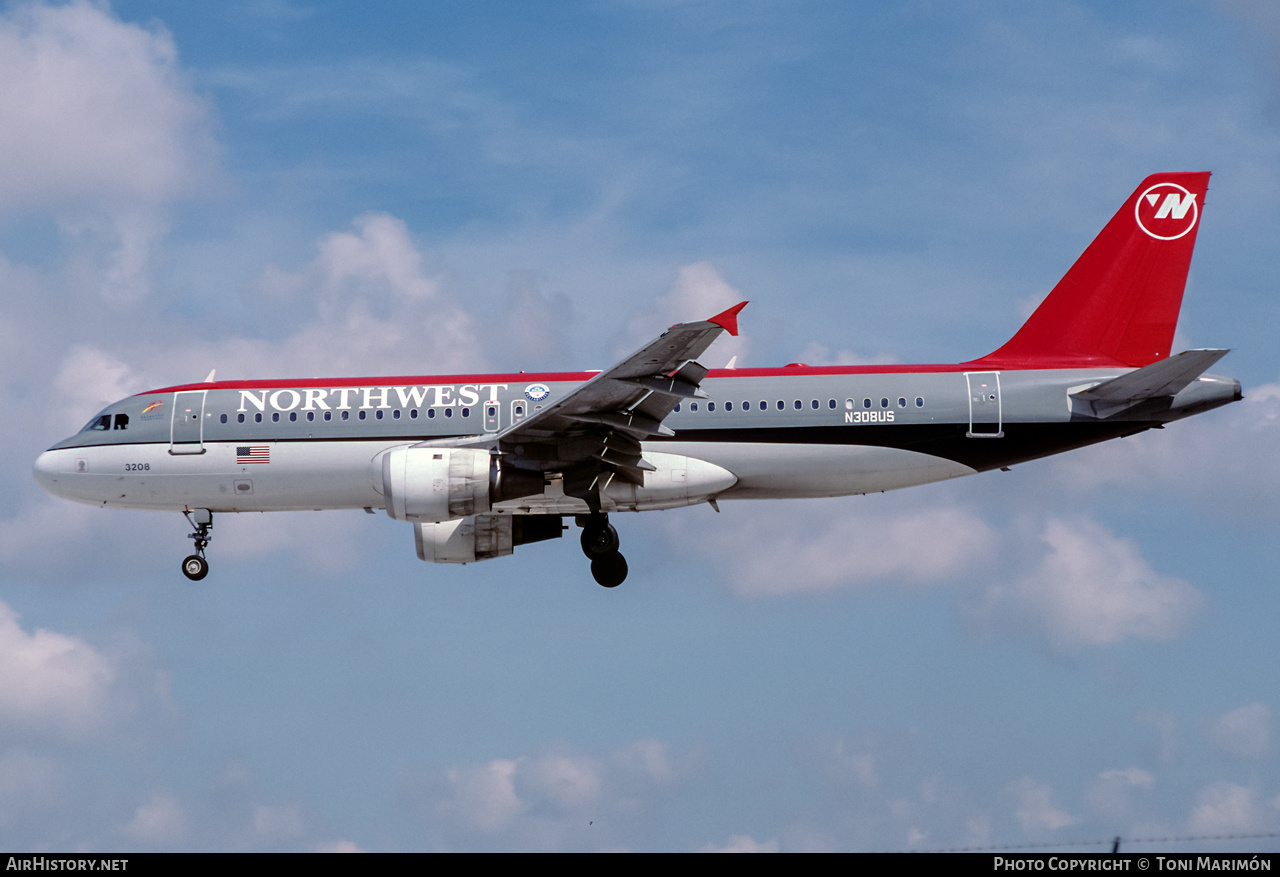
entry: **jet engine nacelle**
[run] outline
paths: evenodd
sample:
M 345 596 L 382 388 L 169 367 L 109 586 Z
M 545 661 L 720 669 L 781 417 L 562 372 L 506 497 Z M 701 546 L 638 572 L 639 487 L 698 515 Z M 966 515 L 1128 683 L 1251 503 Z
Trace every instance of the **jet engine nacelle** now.
M 469 563 L 512 554 L 516 545 L 561 537 L 563 529 L 561 517 L 552 515 L 479 515 L 458 520 L 435 523 L 419 523 L 414 526 L 417 555 L 422 560 L 435 563 Z
M 388 515 L 395 520 L 436 523 L 487 513 L 494 502 L 543 492 L 543 480 L 540 473 L 503 466 L 488 451 L 471 449 L 403 446 L 388 451 L 382 458 L 383 494 Z

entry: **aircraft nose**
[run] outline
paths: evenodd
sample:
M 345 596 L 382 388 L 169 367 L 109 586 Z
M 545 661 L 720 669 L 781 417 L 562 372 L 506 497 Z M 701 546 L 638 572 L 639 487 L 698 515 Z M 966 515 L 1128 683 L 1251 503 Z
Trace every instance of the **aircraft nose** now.
M 33 475 L 37 483 L 48 492 L 57 495 L 61 495 L 58 488 L 59 480 L 62 474 L 59 470 L 59 454 L 54 451 L 46 451 L 37 458 L 33 470 Z

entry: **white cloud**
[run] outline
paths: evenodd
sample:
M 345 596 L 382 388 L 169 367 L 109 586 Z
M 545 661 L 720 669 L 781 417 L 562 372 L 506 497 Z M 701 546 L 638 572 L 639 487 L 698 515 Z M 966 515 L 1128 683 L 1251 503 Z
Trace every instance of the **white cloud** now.
M 1220 716 L 1210 727 L 1209 738 L 1215 748 L 1234 756 L 1254 759 L 1266 757 L 1271 751 L 1271 733 L 1273 722 L 1272 713 L 1266 705 L 1256 701 Z
M 1200 790 L 1196 796 L 1196 802 L 1187 823 L 1187 830 L 1192 833 L 1212 835 L 1244 832 L 1258 829 L 1266 817 L 1257 790 L 1225 782 L 1214 782 Z
M 234 341 L 219 347 L 238 373 L 281 376 L 291 374 L 441 373 L 479 371 L 485 361 L 471 315 L 444 293 L 440 279 L 426 273 L 423 255 L 413 243 L 405 222 L 387 214 L 371 213 L 355 218 L 355 232 L 332 232 L 319 241 L 317 257 L 300 271 L 291 274 L 271 265 L 263 272 L 261 284 L 266 294 L 284 298 L 304 309 L 314 308 L 317 318 L 288 339 L 266 341 Z
M 75 2 L 61 5 L 20 4 L 0 19 L 0 115 L 6 122 L 0 129 L 0 202 L 10 208 L 54 203 L 103 205 L 156 204 L 186 193 L 211 171 L 216 154 L 205 104 L 193 94 L 178 66 L 176 49 L 169 34 L 121 22 L 98 4 Z
M 294 332 L 284 337 L 262 338 L 235 336 L 212 340 L 179 324 L 168 324 L 143 347 L 127 340 L 119 351 L 82 344 L 58 351 L 53 405 L 44 406 L 57 412 L 59 428 L 71 432 L 105 404 L 149 387 L 201 381 L 214 367 L 220 379 L 337 376 L 360 374 L 441 374 L 484 371 L 484 350 L 475 333 L 473 317 L 445 293 L 438 278 L 429 275 L 403 221 L 385 214 L 366 214 L 354 220 L 355 232 L 334 232 L 318 240 L 316 258 L 294 274 L 269 265 L 259 281 L 268 302 L 284 303 L 291 311 Z
M 832 761 L 831 772 L 834 778 L 850 777 L 865 789 L 874 790 L 880 785 L 876 769 L 876 758 L 874 753 L 866 748 L 861 747 L 856 751 L 850 751 L 851 747 L 843 740 L 838 740 L 830 756 Z
M 676 778 L 677 766 L 671 758 L 666 745 L 660 741 L 652 738 L 644 738 L 624 747 L 613 755 L 612 759 L 625 774 L 644 778 L 657 783 L 664 783 Z
M 279 806 L 255 805 L 253 809 L 253 830 L 260 837 L 266 840 L 287 840 L 302 836 L 305 831 L 302 817 L 297 807 L 289 806 Z
M 29 634 L 19 626 L 17 614 L 6 604 L 0 603 L 0 722 L 28 729 L 57 732 L 70 736 L 79 736 L 95 730 L 106 718 L 110 692 L 117 675 L 112 664 L 84 641 L 40 628 Z
M 514 780 L 517 762 L 510 759 L 496 759 L 482 765 L 450 769 L 446 775 L 453 793 L 452 799 L 441 804 L 442 811 L 459 820 L 469 828 L 485 833 L 493 833 L 507 828 L 526 806 L 516 794 Z
M 549 755 L 527 761 L 522 767 L 520 778 L 521 788 L 528 798 L 540 799 L 560 810 L 574 810 L 594 802 L 600 794 L 602 783 L 602 769 L 597 759 L 580 756 Z
M 1094 809 L 1110 819 L 1120 818 L 1129 814 L 1133 805 L 1132 799 L 1135 790 L 1148 790 L 1154 787 L 1155 780 L 1152 774 L 1140 768 L 1131 767 L 1123 769 L 1116 769 L 1100 772 L 1087 791 L 1087 798 Z
M 1053 646 L 1061 650 L 1113 644 L 1130 639 L 1168 640 L 1184 630 L 1205 605 L 1204 597 L 1185 581 L 1159 574 L 1148 565 L 1133 542 L 1116 537 L 1095 522 L 1082 518 L 1066 521 L 1050 517 L 1038 538 L 1047 549 L 1031 571 L 1008 583 L 990 585 L 978 606 L 970 611 L 981 625 L 1012 631 L 1035 631 L 1045 636 Z
M 912 509 L 887 513 L 872 497 L 833 501 L 726 505 L 726 514 L 693 523 L 683 517 L 671 537 L 691 550 L 713 553 L 727 565 L 726 583 L 739 596 L 754 597 L 826 593 L 881 585 L 918 585 L 942 582 L 987 561 L 994 543 L 994 532 L 986 523 L 966 510 L 954 507 Z
M 297 556 L 300 564 L 309 574 L 322 575 L 348 571 L 357 566 L 367 544 L 363 537 L 367 526 L 366 513 L 357 510 L 313 512 L 227 514 L 214 517 L 217 557 L 242 560 L 259 558 L 274 552 L 291 551 Z M 392 528 L 391 532 L 400 534 L 399 546 L 409 556 L 413 556 L 412 528 L 391 521 L 379 512 L 377 525 Z M 183 522 L 174 526 L 174 532 L 189 528 Z
M 145 384 L 130 367 L 110 354 L 92 347 L 78 346 L 70 349 L 56 374 L 53 384 L 54 395 L 50 402 L 46 425 L 57 434 L 66 434 L 81 428 L 90 416 L 111 403 L 145 389 Z
M 779 853 L 779 844 L 776 839 L 767 841 L 758 841 L 747 835 L 734 835 L 723 845 L 716 845 L 710 844 L 701 848 L 698 852 L 709 853 Z
M 622 341 L 614 349 L 618 357 L 626 356 L 670 326 L 683 322 L 705 320 L 743 301 L 744 295 L 726 282 L 710 262 L 699 262 L 681 267 L 671 290 L 655 302 L 655 307 L 632 318 L 627 327 Z M 749 345 L 744 332 L 736 337 L 723 333 L 699 360 L 710 369 L 722 367 L 733 357 L 738 356 L 737 367 L 744 367 Z
M 1073 824 L 1077 821 L 1054 804 L 1052 790 L 1046 783 L 1039 783 L 1028 777 L 1024 777 L 1006 786 L 1005 792 L 1016 799 L 1015 815 L 1024 831 L 1030 835 L 1042 831 L 1053 831 Z
M 82 255 L 94 253 L 96 284 L 107 301 L 118 304 L 137 302 L 148 294 L 151 253 L 168 228 L 161 216 L 163 205 L 204 188 L 216 173 L 217 153 L 207 105 L 195 95 L 179 67 L 174 43 L 167 33 L 120 22 L 105 6 L 84 2 L 55 5 L 21 4 L 0 18 L 0 138 L 0 202 L 7 211 L 31 210 L 54 213 L 63 232 L 78 240 Z
M 868 356 L 849 350 L 841 350 L 834 353 L 827 346 L 815 341 L 808 344 L 800 354 L 799 361 L 812 366 L 886 364 L 896 362 L 897 358 L 893 354 L 882 353 Z
M 148 801 L 138 807 L 132 820 L 124 829 L 124 833 L 135 840 L 165 845 L 172 845 L 182 843 L 187 835 L 187 817 L 184 809 L 174 798 L 155 792 Z
M 1254 520 L 1275 515 L 1274 495 L 1280 490 L 1280 457 L 1272 451 L 1280 441 L 1280 382 L 1245 388 L 1243 401 L 1155 431 L 1117 441 L 1111 441 L 1053 458 L 1046 470 L 1062 489 L 1077 492 L 1094 490 L 1107 484 L 1192 494 L 1197 504 L 1217 513 Z
M 652 806 L 656 794 L 679 773 L 661 742 L 647 738 L 601 755 L 557 752 L 497 759 L 481 764 L 456 767 L 445 771 L 443 788 L 429 808 L 456 843 L 467 845 L 482 837 L 490 849 L 494 843 L 508 842 L 521 849 L 603 849 L 616 845 L 616 836 L 635 823 Z

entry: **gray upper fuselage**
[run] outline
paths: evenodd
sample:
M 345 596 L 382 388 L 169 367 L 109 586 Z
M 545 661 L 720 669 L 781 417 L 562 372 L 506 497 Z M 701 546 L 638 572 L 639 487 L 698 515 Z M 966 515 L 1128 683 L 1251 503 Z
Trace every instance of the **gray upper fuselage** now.
M 1043 434 L 1032 449 L 1009 449 L 1011 459 L 1025 459 L 1109 437 L 1116 431 L 1092 429 L 1088 438 L 1068 425 L 1097 426 L 1101 421 L 1074 408 L 1069 393 L 1129 371 L 1125 368 L 976 371 L 963 365 L 836 369 L 792 368 L 712 371 L 700 385 L 707 398 L 685 400 L 665 421 L 680 441 L 817 442 L 848 444 L 898 444 L 894 436 L 933 434 L 923 427 L 946 427 L 949 435 L 981 441 L 1027 425 L 1039 433 L 1056 424 L 1055 439 Z M 423 441 L 499 433 L 579 386 L 591 372 L 447 377 L 400 377 L 200 384 L 172 387 L 128 397 L 105 408 L 80 432 L 55 445 L 54 449 L 113 444 L 383 440 Z M 1115 428 L 1130 431 L 1183 417 L 1239 398 L 1239 384 L 1232 379 L 1204 375 L 1173 397 L 1113 419 Z M 982 450 L 995 463 L 1002 455 L 995 446 Z

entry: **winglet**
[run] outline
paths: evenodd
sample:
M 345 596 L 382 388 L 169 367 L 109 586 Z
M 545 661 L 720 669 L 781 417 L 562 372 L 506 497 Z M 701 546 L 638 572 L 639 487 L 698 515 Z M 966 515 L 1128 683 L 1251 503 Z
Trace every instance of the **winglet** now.
M 708 319 L 707 322 L 717 324 L 726 330 L 733 336 L 738 336 L 737 315 L 748 303 L 748 301 L 744 301 Z

